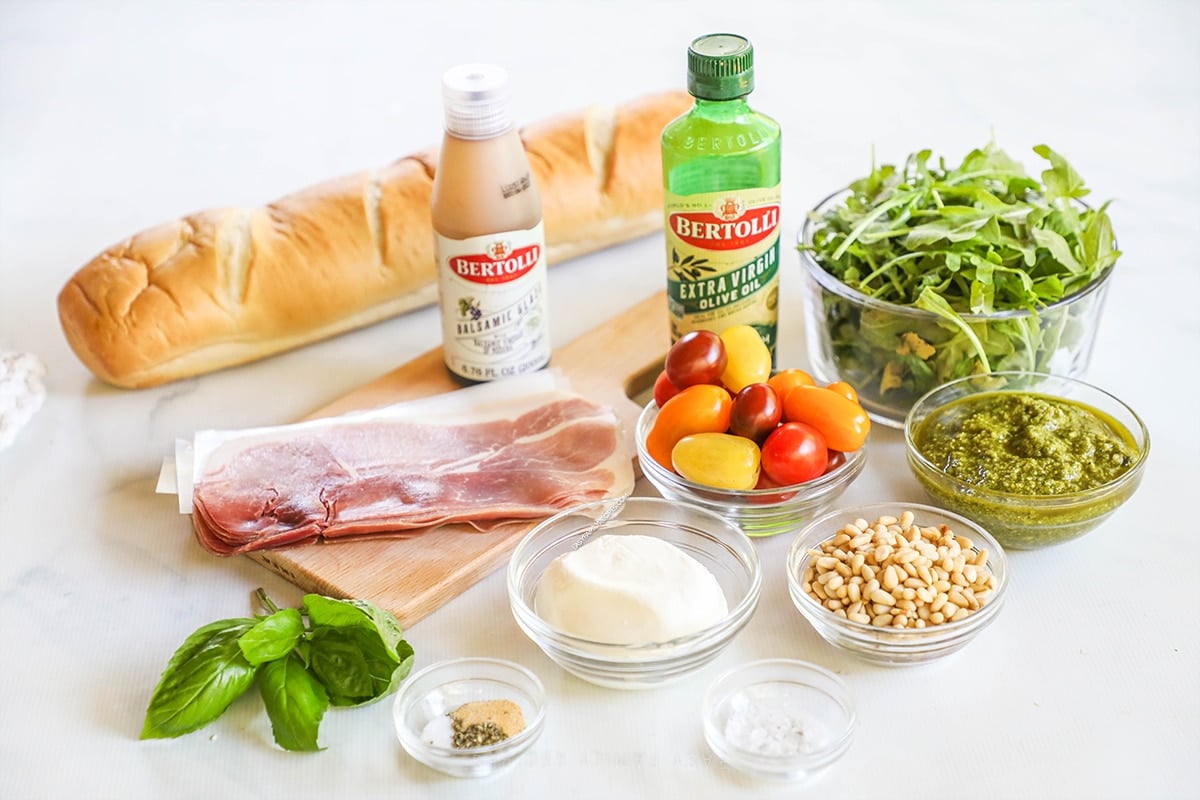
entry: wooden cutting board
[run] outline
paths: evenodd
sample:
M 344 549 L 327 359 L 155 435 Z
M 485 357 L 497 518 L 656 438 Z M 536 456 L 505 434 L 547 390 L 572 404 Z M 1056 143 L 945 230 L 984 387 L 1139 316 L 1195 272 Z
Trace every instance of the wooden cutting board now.
M 407 628 L 503 565 L 524 534 L 538 522 L 530 521 L 483 534 L 465 525 L 446 526 L 408 538 L 389 538 L 304 545 L 283 550 L 252 553 L 249 557 L 307 591 L 338 597 L 367 599 L 394 613 Z M 630 398 L 644 393 L 653 383 L 669 345 L 665 290 L 648 298 L 553 353 L 551 364 L 569 378 L 572 390 L 612 408 L 624 423 L 630 455 L 634 455 L 633 433 L 640 406 Z M 440 346 L 315 412 L 310 418 L 336 415 L 460 389 L 445 369 Z

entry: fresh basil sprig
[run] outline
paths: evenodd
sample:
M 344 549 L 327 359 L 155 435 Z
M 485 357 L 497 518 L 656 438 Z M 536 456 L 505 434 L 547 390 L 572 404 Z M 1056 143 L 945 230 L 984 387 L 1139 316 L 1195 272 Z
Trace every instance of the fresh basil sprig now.
M 260 587 L 255 593 L 269 613 L 253 618 L 225 619 L 203 626 L 188 637 L 170 659 L 148 706 L 141 739 L 173 738 L 198 730 L 218 718 L 231 703 L 257 682 L 278 746 L 290 751 L 314 751 L 322 749 L 316 741 L 320 723 L 329 705 L 352 706 L 373 702 L 394 691 L 411 670 L 415 655 L 394 615 L 364 600 L 341 600 L 314 594 L 306 595 L 301 609 L 279 609 Z

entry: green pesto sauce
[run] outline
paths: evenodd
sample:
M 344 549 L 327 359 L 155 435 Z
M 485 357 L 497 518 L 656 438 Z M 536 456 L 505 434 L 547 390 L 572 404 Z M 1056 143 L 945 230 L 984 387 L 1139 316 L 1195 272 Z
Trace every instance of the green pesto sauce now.
M 960 481 L 994 491 L 1023 495 L 1060 495 L 1097 488 L 1121 476 L 1133 466 L 1138 454 L 1132 435 L 1119 423 L 1098 410 L 1077 402 L 1038 394 L 1014 391 L 982 393 L 958 399 L 924 418 L 913 435 L 917 448 L 934 466 Z

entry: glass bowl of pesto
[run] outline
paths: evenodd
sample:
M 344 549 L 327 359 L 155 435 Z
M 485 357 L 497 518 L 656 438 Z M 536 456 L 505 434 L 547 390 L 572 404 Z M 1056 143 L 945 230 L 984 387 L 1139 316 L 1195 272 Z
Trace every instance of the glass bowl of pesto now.
M 1034 549 L 1073 540 L 1093 530 L 1134 494 L 1141 481 L 1150 447 L 1149 431 L 1134 410 L 1111 394 L 1081 380 L 1042 373 L 1000 372 L 957 379 L 926 394 L 917 401 L 906 418 L 905 435 L 908 464 L 930 498 L 986 527 L 1008 549 Z
M 932 506 L 900 500 L 834 510 L 816 519 L 797 534 L 788 551 L 786 575 L 789 594 L 796 608 L 826 642 L 867 662 L 886 667 L 905 667 L 926 664 L 962 650 L 995 620 L 1002 609 L 1009 582 L 1009 562 L 1001 545 L 983 528 L 963 516 Z
M 845 380 L 856 389 L 861 404 L 878 423 L 900 429 L 913 403 L 924 393 L 955 378 L 982 371 L 1023 370 L 1082 377 L 1087 371 L 1111 273 L 1120 256 L 1105 202 L 1093 207 L 1078 199 L 1087 192 L 1081 179 L 1060 155 L 1044 147 L 1034 148 L 1050 169 L 1028 173 L 993 143 L 969 152 L 958 166 L 923 151 L 909 155 L 902 165 L 872 165 L 872 172 L 822 200 L 807 216 L 798 237 L 807 346 L 813 374 L 823 381 Z

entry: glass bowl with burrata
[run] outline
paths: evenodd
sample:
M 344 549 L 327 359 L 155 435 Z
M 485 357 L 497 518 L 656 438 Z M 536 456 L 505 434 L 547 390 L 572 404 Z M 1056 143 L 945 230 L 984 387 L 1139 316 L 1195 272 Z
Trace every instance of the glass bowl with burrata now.
M 623 689 L 646 689 L 673 682 L 697 671 L 724 650 L 750 619 L 758 603 L 762 578 L 761 563 L 752 542 L 731 520 L 695 505 L 651 497 L 627 497 L 573 507 L 543 521 L 524 537 L 509 560 L 507 586 L 512 612 L 520 628 L 553 661 L 572 675 L 599 686 Z
M 1105 521 L 1134 494 L 1141 481 L 1151 444 L 1146 424 L 1130 406 L 1108 392 L 1076 378 L 1032 372 L 1008 371 L 963 378 L 946 384 L 920 397 L 907 416 L 905 430 L 907 458 L 911 471 L 934 502 L 967 517 L 986 528 L 1006 549 L 1034 549 L 1062 543 L 1084 536 Z

